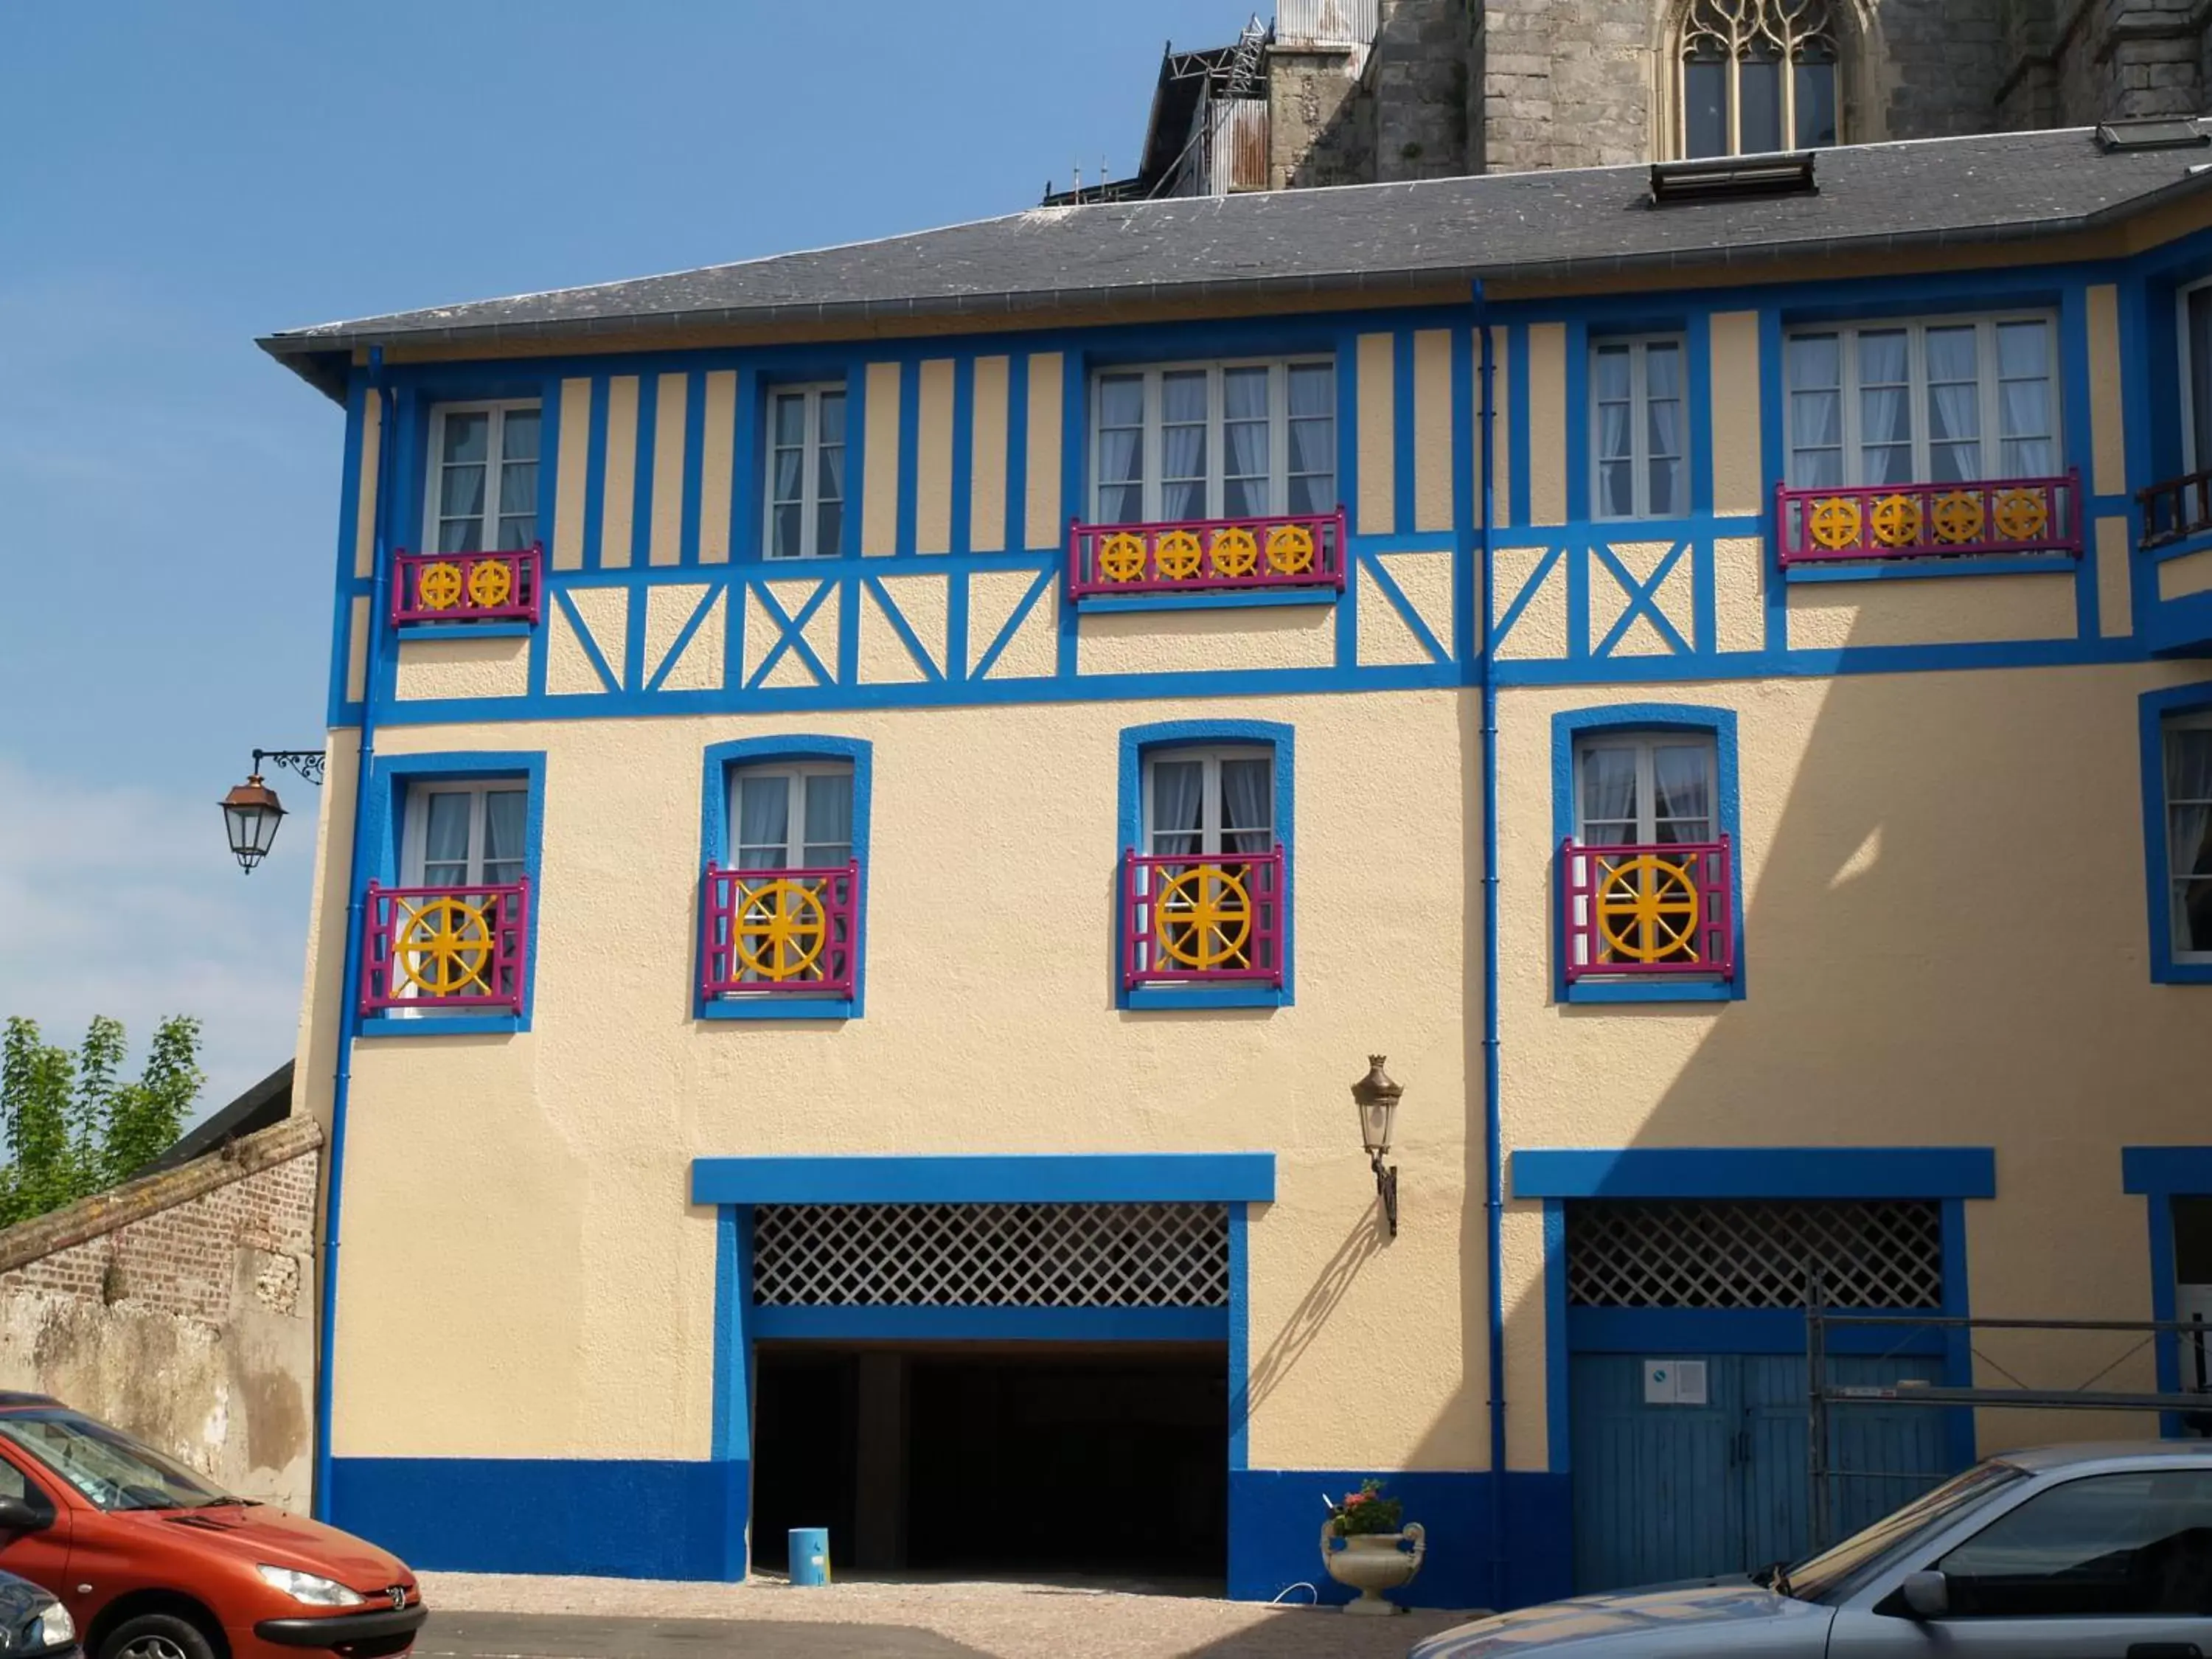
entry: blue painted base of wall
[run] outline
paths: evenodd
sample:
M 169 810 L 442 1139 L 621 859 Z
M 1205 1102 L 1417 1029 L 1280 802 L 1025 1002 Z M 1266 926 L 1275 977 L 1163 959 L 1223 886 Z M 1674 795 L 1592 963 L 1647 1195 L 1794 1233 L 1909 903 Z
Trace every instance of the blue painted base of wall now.
M 750 1486 L 750 1465 L 743 1461 L 714 1462 L 340 1457 L 332 1462 L 328 1513 L 333 1524 L 395 1553 L 416 1569 L 697 1580 L 735 1580 L 744 1574 L 744 1536 Z
M 1324 1604 L 1342 1604 L 1353 1595 L 1328 1579 L 1321 1562 L 1319 1535 L 1328 1502 L 1355 1490 L 1370 1475 L 1384 1480 L 1386 1494 L 1403 1499 L 1407 1519 L 1419 1522 L 1427 1532 L 1427 1557 L 1418 1579 L 1392 1599 L 1407 1606 L 1454 1609 L 1493 1607 L 1489 1475 L 1470 1472 L 1248 1470 L 1230 1474 L 1228 1594 L 1234 1600 L 1269 1601 L 1295 1584 L 1312 1584 Z M 1571 1595 L 1572 1572 L 1570 1479 L 1562 1474 L 1510 1472 L 1505 1476 L 1505 1605 L 1516 1607 Z M 1285 1599 L 1304 1601 L 1302 1591 Z

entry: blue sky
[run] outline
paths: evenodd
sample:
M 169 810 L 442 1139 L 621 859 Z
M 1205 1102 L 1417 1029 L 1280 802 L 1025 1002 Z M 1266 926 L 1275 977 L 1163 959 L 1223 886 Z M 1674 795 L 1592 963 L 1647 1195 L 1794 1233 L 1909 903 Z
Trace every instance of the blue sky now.
M 195 1012 L 207 1022 L 208 1104 L 219 1104 L 289 1055 L 294 1044 L 317 791 L 286 775 L 274 780 L 294 812 L 263 869 L 243 878 L 224 848 L 216 805 L 255 747 L 319 746 L 337 503 L 340 413 L 251 343 L 258 333 L 317 321 L 659 272 L 923 228 L 1032 206 L 1048 180 L 1131 169 L 1163 46 L 1224 44 L 1245 18 L 1236 0 L 959 0 L 958 4 L 833 3 L 392 0 L 375 7 L 105 0 L 100 4 L 0 6 L 0 1014 L 28 1014 L 72 1041 L 94 1012 L 117 1014 L 139 1041 L 162 1012 Z

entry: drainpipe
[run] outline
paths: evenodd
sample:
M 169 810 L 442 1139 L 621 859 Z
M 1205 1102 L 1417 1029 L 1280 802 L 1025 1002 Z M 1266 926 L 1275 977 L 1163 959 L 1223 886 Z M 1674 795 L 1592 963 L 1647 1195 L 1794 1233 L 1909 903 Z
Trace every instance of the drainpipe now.
M 1500 1060 L 1498 830 L 1498 798 L 1497 693 L 1494 675 L 1495 585 L 1492 561 L 1495 460 L 1494 355 L 1483 283 L 1477 280 L 1472 295 L 1479 343 L 1481 466 L 1480 538 L 1480 631 L 1478 637 L 1480 678 L 1480 743 L 1482 806 L 1483 1049 L 1486 1250 L 1489 1310 L 1487 1357 L 1489 1408 L 1492 1605 L 1501 1612 L 1507 1605 L 1506 1505 L 1507 1411 L 1504 1364 L 1505 1310 L 1502 1257 L 1503 1173 Z
M 346 868 L 348 901 L 343 960 L 340 1031 L 333 1083 L 331 1129 L 326 1143 L 325 1190 L 314 1404 L 313 1515 L 326 1522 L 331 1517 L 332 1381 L 341 1203 L 350 1085 L 350 1060 L 358 1028 L 363 909 L 361 878 L 368 861 L 366 799 L 373 766 L 377 672 L 382 658 L 387 600 L 389 510 L 396 434 L 396 397 L 385 382 L 382 348 L 370 349 L 368 396 L 379 400 L 380 420 L 374 514 L 372 582 L 349 853 Z

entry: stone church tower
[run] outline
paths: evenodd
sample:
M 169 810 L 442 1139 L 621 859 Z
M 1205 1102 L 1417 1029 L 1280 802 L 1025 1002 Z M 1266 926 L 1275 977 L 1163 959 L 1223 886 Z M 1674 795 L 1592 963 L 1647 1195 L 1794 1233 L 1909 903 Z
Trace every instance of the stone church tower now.
M 1282 0 L 1262 66 L 1211 97 L 1263 95 L 1267 105 L 1264 179 L 1255 154 L 1236 167 L 1229 188 L 1279 188 L 1644 161 L 1679 156 L 2071 125 L 2206 109 L 2212 6 L 2203 0 Z

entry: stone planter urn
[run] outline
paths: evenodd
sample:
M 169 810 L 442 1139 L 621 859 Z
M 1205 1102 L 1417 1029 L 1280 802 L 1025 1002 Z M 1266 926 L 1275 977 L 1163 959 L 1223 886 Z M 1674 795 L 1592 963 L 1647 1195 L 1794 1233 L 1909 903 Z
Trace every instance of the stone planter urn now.
M 1407 1522 L 1398 1532 L 1345 1535 L 1338 1531 L 1336 1519 L 1333 1517 L 1324 1524 L 1321 1540 L 1325 1570 L 1334 1580 L 1362 1594 L 1340 1610 L 1348 1615 L 1376 1616 L 1395 1614 L 1405 1610 L 1383 1599 L 1381 1592 L 1399 1589 L 1413 1579 L 1420 1568 L 1425 1553 L 1425 1533 L 1420 1524 Z

